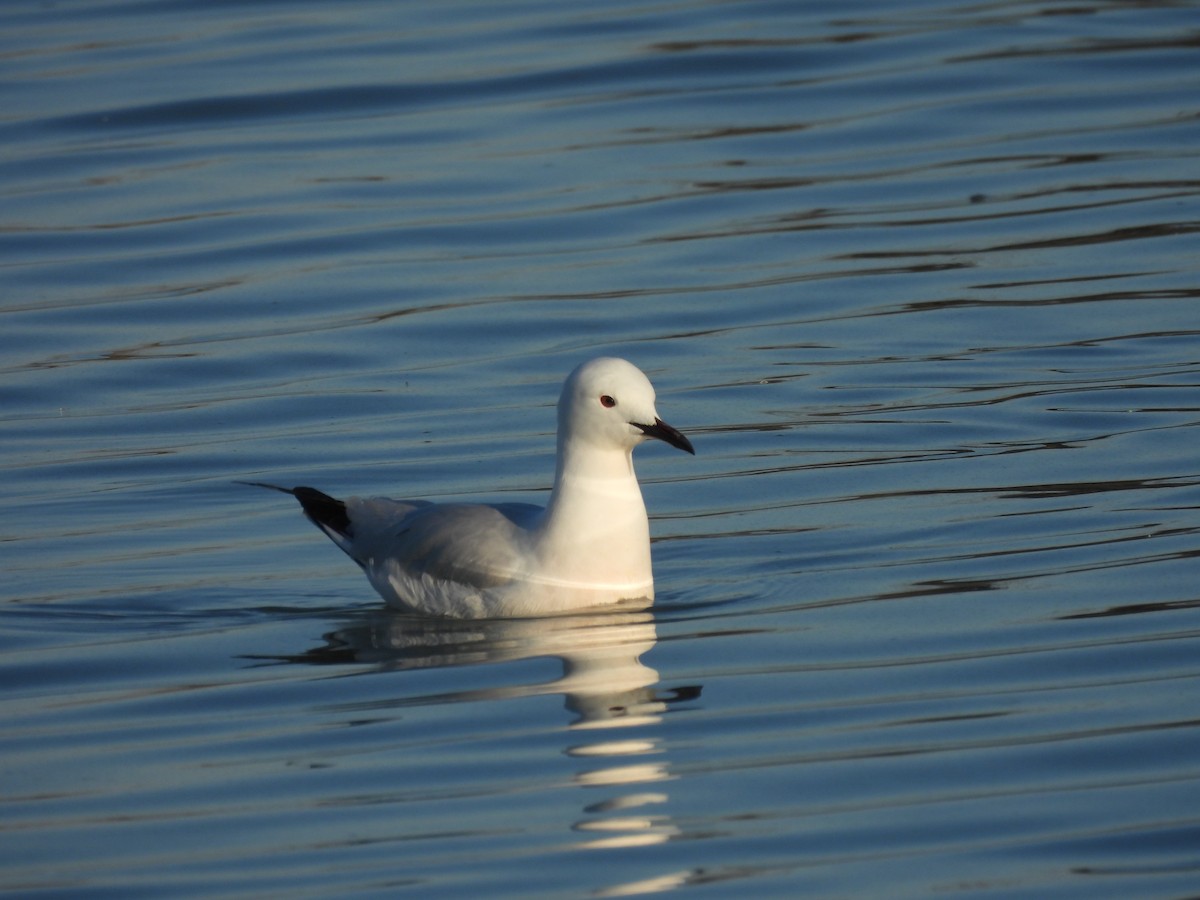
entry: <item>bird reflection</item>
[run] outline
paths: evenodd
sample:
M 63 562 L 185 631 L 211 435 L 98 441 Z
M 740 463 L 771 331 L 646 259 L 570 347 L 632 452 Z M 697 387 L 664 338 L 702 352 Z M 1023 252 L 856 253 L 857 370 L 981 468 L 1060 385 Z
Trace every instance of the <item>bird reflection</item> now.
M 475 620 L 436 619 L 386 611 L 374 612 L 326 635 L 324 645 L 284 659 L 289 662 L 316 664 L 367 663 L 384 670 L 405 670 L 504 662 L 538 658 L 557 658 L 562 664 L 562 677 L 544 683 L 489 686 L 467 692 L 470 699 L 491 700 L 553 693 L 560 694 L 573 717 L 565 728 L 570 740 L 562 751 L 580 764 L 572 783 L 596 797 L 583 805 L 581 818 L 571 826 L 579 849 L 629 848 L 662 843 L 680 834 L 666 810 L 669 797 L 664 786 L 672 777 L 663 741 L 650 730 L 673 705 L 696 699 L 700 693 L 698 685 L 660 689 L 658 673 L 640 660 L 658 641 L 652 612 L 637 609 L 531 619 Z

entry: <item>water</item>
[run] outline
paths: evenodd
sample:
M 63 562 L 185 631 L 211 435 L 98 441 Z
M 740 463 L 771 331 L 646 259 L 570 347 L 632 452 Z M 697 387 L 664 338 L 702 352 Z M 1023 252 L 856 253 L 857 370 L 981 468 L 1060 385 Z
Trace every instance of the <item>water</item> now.
M 0 15 L 5 77 L 0 165 L 1 570 L 0 889 L 26 897 L 620 896 L 679 890 L 710 896 L 1188 897 L 1200 882 L 1200 596 L 1198 107 L 1196 3 L 799 4 L 729 3 L 150 3 L 9 3 Z M 594 353 L 625 354 L 652 374 L 663 416 L 694 438 L 697 458 L 649 445 L 637 454 L 655 536 L 658 599 L 653 614 L 543 622 L 437 623 L 385 614 L 356 570 L 282 498 L 235 485 L 237 478 L 315 484 L 332 492 L 537 500 L 551 478 L 554 395 L 565 372 Z

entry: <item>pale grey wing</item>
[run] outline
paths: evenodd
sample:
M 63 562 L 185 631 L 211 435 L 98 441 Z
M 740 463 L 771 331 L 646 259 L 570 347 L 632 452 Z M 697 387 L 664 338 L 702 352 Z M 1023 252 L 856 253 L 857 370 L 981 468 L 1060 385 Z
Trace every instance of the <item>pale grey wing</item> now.
M 371 498 L 351 497 L 343 502 L 317 493 L 317 500 L 327 500 L 336 505 L 331 512 L 316 507 L 313 500 L 306 495 L 298 497 L 305 506 L 305 512 L 344 552 L 361 565 L 365 566 L 369 557 L 377 553 L 380 543 L 391 533 L 414 511 L 431 506 L 430 502 L 421 500 L 403 501 L 377 497 Z
M 478 588 L 497 587 L 521 576 L 528 560 L 528 530 L 542 513 L 542 508 L 524 504 L 477 505 L 465 504 L 401 504 L 394 501 L 368 500 L 348 505 L 354 535 L 352 556 L 367 568 L 394 564 L 413 577 L 423 576 Z

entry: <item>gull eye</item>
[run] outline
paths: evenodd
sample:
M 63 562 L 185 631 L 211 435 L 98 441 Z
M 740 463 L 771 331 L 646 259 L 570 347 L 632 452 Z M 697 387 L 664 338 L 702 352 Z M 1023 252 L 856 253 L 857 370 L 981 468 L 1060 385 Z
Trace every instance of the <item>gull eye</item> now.
M 612 396 L 605 394 L 606 395 L 601 395 L 599 399 L 602 406 L 606 408 L 612 408 L 616 406 L 616 401 Z

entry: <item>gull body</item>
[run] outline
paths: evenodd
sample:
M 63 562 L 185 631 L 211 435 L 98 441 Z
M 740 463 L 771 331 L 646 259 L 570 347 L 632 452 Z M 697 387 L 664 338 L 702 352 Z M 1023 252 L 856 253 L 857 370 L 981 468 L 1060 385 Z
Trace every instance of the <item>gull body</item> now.
M 566 379 L 558 403 L 556 474 L 547 505 L 442 503 L 374 497 L 338 500 L 310 487 L 285 488 L 257 483 L 295 496 L 312 522 L 363 569 L 370 582 L 390 606 L 428 614 L 469 618 L 547 615 L 616 604 L 649 605 L 654 597 L 648 518 L 631 459 L 634 447 L 652 437 L 694 454 L 690 440 L 658 417 L 653 386 L 642 372 L 626 360 L 599 357 L 579 365 Z

